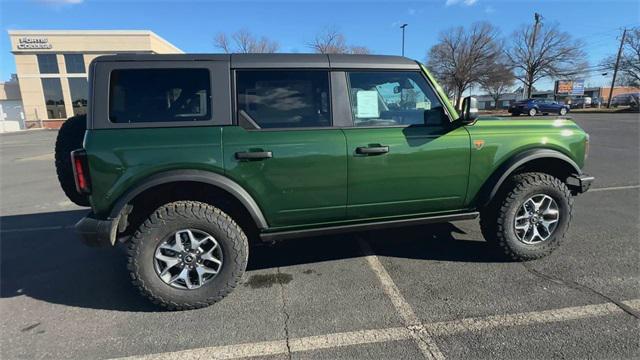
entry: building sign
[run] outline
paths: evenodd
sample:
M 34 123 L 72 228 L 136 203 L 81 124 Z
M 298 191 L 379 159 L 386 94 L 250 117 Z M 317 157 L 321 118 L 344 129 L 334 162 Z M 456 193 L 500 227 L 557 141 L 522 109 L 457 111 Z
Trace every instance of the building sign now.
M 555 93 L 558 95 L 584 95 L 584 80 L 557 80 L 555 86 Z
M 46 37 L 22 37 L 18 38 L 17 49 L 23 50 L 38 49 L 51 49 L 52 45 Z

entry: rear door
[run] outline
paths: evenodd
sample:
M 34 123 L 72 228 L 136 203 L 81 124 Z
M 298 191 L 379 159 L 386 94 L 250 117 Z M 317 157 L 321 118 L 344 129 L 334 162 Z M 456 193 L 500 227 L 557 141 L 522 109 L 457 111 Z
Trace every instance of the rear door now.
M 420 71 L 348 71 L 347 76 L 353 122 L 353 126 L 344 130 L 347 141 L 348 161 L 348 201 L 347 214 L 349 218 L 356 219 L 410 215 L 461 209 L 466 193 L 468 178 L 470 150 L 469 135 L 465 127 L 454 127 L 443 105 L 426 79 Z
M 331 101 L 329 74 L 328 70 L 292 69 L 274 69 L 264 70 L 240 69 L 235 71 L 235 100 L 238 126 L 223 127 L 223 143 L 226 174 L 245 188 L 255 199 L 266 217 L 270 227 L 281 227 L 344 220 L 346 212 L 347 171 L 345 137 L 341 130 L 332 126 Z

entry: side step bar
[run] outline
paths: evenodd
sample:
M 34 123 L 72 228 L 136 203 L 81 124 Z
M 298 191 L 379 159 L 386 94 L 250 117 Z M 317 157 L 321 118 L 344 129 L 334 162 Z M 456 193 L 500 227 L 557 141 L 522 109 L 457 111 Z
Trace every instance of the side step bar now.
M 318 228 L 265 233 L 260 234 L 261 240 L 265 242 L 271 242 L 295 238 L 320 236 L 351 232 L 366 231 L 380 229 L 438 223 L 453 221 L 474 219 L 478 217 L 479 212 L 468 212 L 455 214 L 441 215 L 407 219 L 373 222 L 334 226 Z

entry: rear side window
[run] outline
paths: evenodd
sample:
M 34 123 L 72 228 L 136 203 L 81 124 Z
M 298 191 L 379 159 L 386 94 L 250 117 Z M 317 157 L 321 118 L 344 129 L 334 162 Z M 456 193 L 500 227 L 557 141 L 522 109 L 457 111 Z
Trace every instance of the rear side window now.
M 109 120 L 114 123 L 201 121 L 211 120 L 211 100 L 210 74 L 208 69 L 188 68 L 166 69 L 125 69 L 111 71 L 109 95 Z
M 322 127 L 331 126 L 329 98 L 329 75 L 327 71 L 301 71 L 275 70 L 273 71 L 238 71 L 236 84 L 238 111 L 244 111 L 261 128 L 291 128 Z

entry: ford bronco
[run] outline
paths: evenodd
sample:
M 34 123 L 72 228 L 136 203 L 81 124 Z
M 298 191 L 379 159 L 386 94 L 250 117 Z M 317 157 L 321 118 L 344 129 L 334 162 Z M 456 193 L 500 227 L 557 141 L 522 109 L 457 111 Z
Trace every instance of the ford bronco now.
M 418 62 L 397 56 L 294 54 L 170 55 L 123 54 L 98 57 L 91 64 L 88 114 L 69 119 L 60 130 L 56 146 L 56 166 L 63 191 L 77 204 L 91 206 L 92 212 L 75 226 L 84 241 L 91 246 L 125 244 L 132 281 L 152 302 L 174 310 L 204 307 L 222 299 L 238 284 L 246 268 L 250 244 L 346 232 L 479 218 L 481 229 L 486 241 L 515 260 L 537 259 L 548 254 L 560 245 L 572 217 L 573 196 L 588 190 L 593 178 L 582 173 L 590 137 L 570 119 L 517 119 L 479 118 L 473 97 L 464 99 L 461 111 L 454 108 L 429 72 Z

